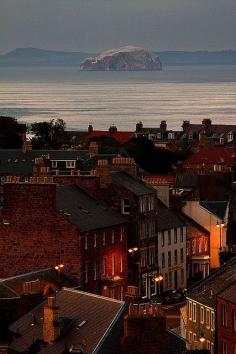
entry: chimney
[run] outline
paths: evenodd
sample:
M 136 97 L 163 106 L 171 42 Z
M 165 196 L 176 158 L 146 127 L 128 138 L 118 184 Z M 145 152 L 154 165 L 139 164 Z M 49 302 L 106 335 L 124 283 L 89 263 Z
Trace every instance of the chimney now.
M 91 142 L 90 143 L 89 148 L 89 152 L 90 156 L 93 156 L 98 155 L 99 151 L 97 142 L 93 141 Z
M 22 152 L 24 153 L 28 153 L 26 152 L 32 151 L 32 145 L 30 141 L 24 141 L 23 145 L 22 146 Z
M 143 124 L 141 121 L 137 123 L 136 126 L 136 132 L 139 133 L 140 133 L 143 128 Z
M 106 160 L 98 160 L 97 167 L 96 172 L 97 170 L 97 174 L 100 178 L 101 187 L 106 187 L 111 184 L 112 181 L 111 176 L 110 166 L 108 165 L 108 161 Z
M 212 123 L 211 119 L 203 119 L 202 121 L 202 125 L 206 134 L 206 135 L 210 135 L 212 131 Z
M 165 120 L 164 120 L 163 121 L 162 120 L 160 124 L 160 128 L 162 131 L 166 131 L 167 129 L 167 124 Z
M 112 171 L 125 171 L 131 175 L 135 177 L 137 177 L 137 166 L 134 159 L 132 158 L 117 157 L 112 159 Z
M 93 127 L 90 123 L 88 127 L 88 132 L 93 132 Z
M 117 132 L 117 127 L 113 125 L 111 127 L 110 125 L 109 131 L 110 135 L 111 135 Z
M 49 343 L 53 343 L 60 335 L 59 311 L 59 306 L 56 305 L 56 298 L 54 297 L 48 297 L 48 302 L 44 307 L 43 331 L 43 338 L 44 342 Z
M 183 131 L 185 134 L 188 130 L 190 126 L 190 121 L 186 120 L 184 120 L 182 126 Z

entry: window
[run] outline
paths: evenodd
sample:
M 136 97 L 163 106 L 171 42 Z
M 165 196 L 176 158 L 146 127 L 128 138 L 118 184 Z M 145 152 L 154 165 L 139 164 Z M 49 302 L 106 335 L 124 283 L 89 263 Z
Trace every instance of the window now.
M 206 311 L 206 327 L 210 328 L 210 311 L 208 308 Z
M 196 323 L 196 303 L 193 303 L 193 319 L 192 317 L 194 323 L 195 321 Z
M 115 275 L 116 263 L 116 257 L 114 256 L 112 256 L 112 275 L 114 276 Z
M 181 269 L 181 282 L 183 285 L 184 281 L 184 271 L 185 270 Z
M 165 268 L 165 253 L 162 253 L 162 268 Z
M 215 315 L 213 311 L 211 311 L 211 329 L 213 332 L 215 325 Z
M 168 288 L 168 273 L 165 273 L 165 288 Z
M 120 260 L 120 271 L 122 274 L 123 270 L 123 258 L 121 255 Z
M 176 249 L 174 252 L 174 265 L 177 265 L 178 263 L 178 254 Z
M 222 304 L 221 307 L 221 318 L 222 322 L 221 322 L 223 327 L 227 327 L 227 310 L 226 305 Z
M 189 320 L 192 320 L 192 313 L 193 309 L 192 304 L 193 306 L 192 301 L 189 301 L 188 306 L 188 314 Z
M 168 245 L 171 245 L 171 230 L 168 230 Z
M 204 307 L 201 306 L 200 309 L 200 323 L 203 324 L 204 324 Z
M 193 333 L 193 342 L 196 342 L 196 333 Z
M 171 267 L 171 253 L 169 250 L 168 255 L 168 267 Z
M 196 240 L 192 240 L 192 254 L 195 255 L 196 244 Z
M 97 276 L 98 266 L 96 260 L 94 263 L 94 280 L 97 280 Z
M 232 319 L 233 327 L 233 331 L 236 332 L 236 311 L 235 308 L 232 312 Z
M 177 229 L 174 229 L 174 243 L 177 243 Z
M 164 247 L 165 243 L 165 236 L 164 231 L 162 231 L 161 236 L 161 246 Z
M 174 133 L 168 133 L 168 139 L 174 139 L 175 135 Z
M 162 135 L 159 131 L 159 133 L 157 133 L 157 139 L 162 139 Z
M 107 233 L 103 232 L 102 237 L 102 242 L 103 246 L 105 246 L 106 240 L 106 234 Z
M 103 275 L 106 276 L 107 274 L 107 258 L 105 257 L 103 257 Z
M 88 239 L 87 235 L 85 235 L 84 242 L 84 249 L 87 250 L 88 248 Z
M 120 234 L 120 241 L 122 242 L 124 237 L 125 231 L 124 227 L 122 226 L 121 225 Z
M 232 132 L 228 133 L 227 139 L 228 141 L 229 142 L 233 141 L 234 137 Z
M 142 249 L 141 252 L 141 267 L 146 267 L 147 263 L 147 249 Z
M 130 214 L 130 203 L 129 199 L 123 199 L 122 202 L 122 213 L 125 214 Z
M 190 243 L 188 240 L 187 242 L 186 253 L 188 257 L 190 254 Z
M 89 282 L 88 281 L 88 261 L 86 261 L 85 264 L 85 283 Z
M 97 234 L 95 232 L 94 237 L 94 247 L 98 246 L 97 245 Z
M 66 168 L 75 168 L 75 161 L 66 161 Z
M 180 262 L 183 263 L 184 263 L 184 251 L 182 247 L 180 250 Z
M 52 168 L 57 168 L 57 161 L 52 161 Z
M 199 239 L 198 246 L 198 253 L 201 254 L 202 252 L 202 241 L 203 240 Z
M 172 272 L 170 272 L 169 275 L 169 286 L 171 289 L 172 285 Z
M 211 350 L 211 343 L 208 339 L 207 341 L 207 349 L 210 350 Z
M 115 238 L 115 234 L 114 230 L 112 230 L 111 235 L 111 240 L 112 244 L 114 244 Z
M 227 349 L 227 343 L 224 341 L 222 341 L 222 354 L 228 354 Z
M 193 334 L 190 330 L 189 335 L 189 343 L 192 343 L 193 339 Z
M 151 246 L 149 249 L 149 265 L 151 265 L 155 264 L 155 246 Z
M 183 229 L 181 226 L 180 231 L 180 242 L 183 242 Z

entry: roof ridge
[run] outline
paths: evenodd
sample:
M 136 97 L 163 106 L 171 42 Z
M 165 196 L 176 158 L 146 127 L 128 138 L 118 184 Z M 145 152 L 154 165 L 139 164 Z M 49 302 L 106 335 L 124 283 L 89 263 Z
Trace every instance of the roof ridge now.
M 92 297 L 99 298 L 112 302 L 122 304 L 124 304 L 122 305 L 126 304 L 124 301 L 111 298 L 100 295 L 79 290 L 78 290 L 75 288 L 71 288 L 63 287 L 59 292 L 63 290 L 68 291 L 68 292 L 79 293 L 79 294 L 88 296 Z

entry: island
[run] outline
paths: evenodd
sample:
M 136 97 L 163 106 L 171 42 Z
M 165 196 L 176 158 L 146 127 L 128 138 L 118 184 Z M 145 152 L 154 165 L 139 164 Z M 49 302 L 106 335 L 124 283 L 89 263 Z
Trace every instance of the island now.
M 84 71 L 141 71 L 143 70 L 148 71 L 161 70 L 162 68 L 161 62 L 158 56 L 152 52 L 147 51 L 142 48 L 129 46 L 116 49 L 109 50 L 102 53 L 94 57 L 88 58 L 81 63 L 80 69 Z

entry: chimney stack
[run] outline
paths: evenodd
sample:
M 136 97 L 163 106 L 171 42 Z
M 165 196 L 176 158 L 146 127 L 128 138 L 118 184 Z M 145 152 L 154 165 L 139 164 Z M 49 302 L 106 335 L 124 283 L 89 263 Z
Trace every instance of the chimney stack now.
M 97 174 L 100 178 L 101 187 L 107 187 L 112 182 L 111 175 L 110 167 L 107 160 L 98 160 L 97 165 L 97 170 L 96 168 Z
M 111 135 L 117 132 L 117 127 L 115 125 L 111 125 L 113 126 L 110 126 L 109 131 L 110 135 Z
M 24 141 L 23 145 L 22 146 L 22 152 L 24 153 L 28 153 L 26 152 L 32 151 L 32 145 L 30 141 Z
M 137 123 L 136 126 L 136 132 L 139 133 L 142 131 L 143 127 L 143 123 L 141 121 Z
M 162 131 L 166 131 L 167 129 L 167 124 L 165 120 L 162 120 L 160 124 L 160 128 Z
M 44 342 L 49 343 L 53 343 L 60 335 L 59 311 L 59 306 L 57 306 L 55 297 L 51 296 L 52 297 L 48 297 L 48 303 L 44 306 L 44 310 L 43 331 L 43 338 Z
M 90 123 L 88 127 L 88 132 L 93 132 L 93 127 Z

